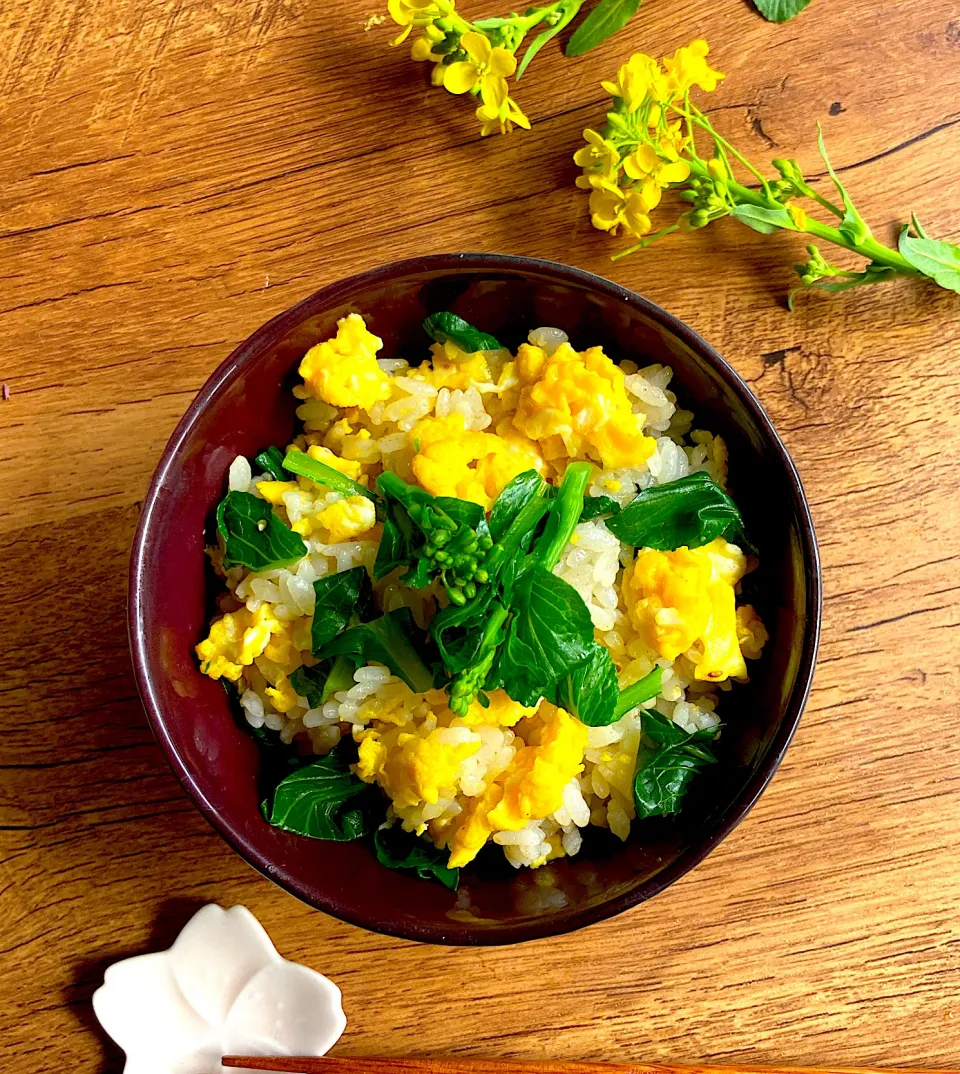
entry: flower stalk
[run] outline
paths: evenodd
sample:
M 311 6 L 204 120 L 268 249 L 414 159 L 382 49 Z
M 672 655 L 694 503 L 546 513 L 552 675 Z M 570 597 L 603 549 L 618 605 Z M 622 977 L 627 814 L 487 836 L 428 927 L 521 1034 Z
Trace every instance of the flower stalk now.
M 596 228 L 615 234 L 621 230 L 636 241 L 612 258 L 618 260 L 676 232 L 695 230 L 727 215 L 763 234 L 789 230 L 850 251 L 867 260 L 864 269 L 854 270 L 833 266 L 813 243 L 807 247 L 808 261 L 794 266 L 801 283 L 787 298 L 790 305 L 797 290 L 814 287 L 833 292 L 902 277 L 928 276 L 956 291 L 960 285 L 960 250 L 928 238 L 914 221 L 915 239 L 904 229 L 898 249 L 881 243 L 871 232 L 831 164 L 820 131 L 818 143 L 829 176 L 838 191 L 839 205 L 812 188 L 795 160 L 773 159 L 777 179 L 765 174 L 714 127 L 709 117 L 690 101 L 691 89 L 712 92 L 725 76 L 708 65 L 708 43 L 699 39 L 659 62 L 645 54 L 635 54 L 620 68 L 616 81 L 602 83 L 613 100 L 602 130 L 584 130 L 585 145 L 573 157 L 582 170 L 576 185 L 590 191 L 591 220 Z M 676 221 L 655 231 L 650 214 L 669 188 L 691 205 Z M 831 223 L 824 222 L 808 213 L 804 201 L 830 213 Z M 696 140 L 698 133 L 711 145 L 711 157 L 703 156 Z
M 481 134 L 508 133 L 516 127 L 529 129 L 530 121 L 511 94 L 510 78 L 519 81 L 529 63 L 544 45 L 563 30 L 578 14 L 585 0 L 559 0 L 526 9 L 525 13 L 468 21 L 456 9 L 455 0 L 389 0 L 388 7 L 392 19 L 402 29 L 391 44 L 400 46 L 414 30 L 419 32 L 410 49 L 413 60 L 432 63 L 431 83 L 456 95 L 469 95 L 479 100 L 475 113 L 481 125 Z M 529 34 L 545 26 L 528 48 L 519 62 L 516 54 Z

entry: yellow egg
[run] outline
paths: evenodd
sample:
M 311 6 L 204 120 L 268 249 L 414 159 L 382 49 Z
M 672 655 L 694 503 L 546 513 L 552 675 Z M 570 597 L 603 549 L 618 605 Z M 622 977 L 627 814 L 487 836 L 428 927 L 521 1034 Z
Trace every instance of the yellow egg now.
M 443 345 L 434 344 L 432 348 L 433 358 L 432 362 L 425 363 L 414 371 L 415 379 L 423 379 L 437 388 L 459 389 L 465 390 L 475 383 L 488 383 L 490 379 L 490 372 L 488 364 L 482 353 L 468 354 L 462 351 L 453 344 L 449 342 Z
M 282 497 L 285 492 L 297 492 L 300 486 L 294 481 L 277 481 L 271 480 L 258 482 L 256 486 L 259 493 L 266 501 L 274 505 L 283 505 Z
M 529 469 L 541 470 L 542 464 L 534 445 L 526 445 L 517 437 L 508 440 L 493 433 L 466 430 L 463 415 L 458 413 L 439 418 L 432 417 L 421 419 L 410 433 L 410 442 L 415 451 L 412 466 L 413 474 L 422 487 L 436 496 L 449 496 L 469 500 L 488 509 L 507 483 L 518 474 Z
M 504 727 L 513 727 L 523 718 L 536 714 L 536 708 L 528 708 L 511 699 L 501 687 L 488 693 L 489 707 L 484 707 L 476 700 L 472 702 L 466 714 L 460 721 L 466 726 L 489 725 Z
M 655 440 L 642 433 L 642 416 L 635 414 L 625 388 L 623 372 L 597 347 L 578 353 L 565 342 L 548 358 L 541 349 L 525 344 L 520 346 L 516 362 L 518 373 L 524 385 L 513 424 L 529 437 L 540 442 L 545 459 L 563 457 L 594 460 L 609 468 L 639 466 L 654 452 Z
M 734 587 L 746 570 L 746 561 L 741 551 L 720 537 L 703 547 L 692 549 L 681 547 L 673 551 L 639 550 L 633 563 L 624 573 L 622 592 L 631 621 L 645 644 L 670 661 L 686 652 L 696 664 L 695 674 L 698 679 L 714 681 L 745 677 L 746 669 L 738 642 Z
M 243 666 L 249 666 L 263 653 L 271 639 L 271 631 L 280 629 L 280 624 L 272 613 L 272 606 L 264 604 L 253 614 L 245 606 L 236 611 L 226 614 L 211 624 L 208 637 L 196 646 L 196 651 L 201 663 L 201 671 L 213 679 L 224 677 L 234 682 L 240 678 Z
M 461 815 L 459 823 L 449 843 L 450 855 L 448 862 L 448 868 L 458 868 L 464 866 L 474 859 L 485 844 L 493 831 L 489 821 L 489 816 L 492 810 L 498 806 L 503 794 L 503 786 L 498 783 L 491 783 L 482 795 L 470 798 Z
M 504 792 L 499 804 L 489 814 L 490 825 L 497 830 L 520 830 L 530 821 L 547 817 L 561 807 L 563 800 L 563 788 L 583 770 L 583 753 L 587 745 L 587 728 L 564 710 L 543 701 L 537 715 L 545 722 L 537 743 L 520 749 L 503 776 Z
M 287 713 L 298 705 L 298 697 L 288 678 L 284 675 L 276 687 L 267 687 L 265 692 L 278 713 Z
M 318 524 L 327 533 L 327 543 L 334 544 L 356 539 L 369 532 L 376 524 L 376 511 L 373 502 L 364 496 L 357 495 L 348 497 L 327 506 L 315 516 Z
M 311 348 L 304 357 L 299 368 L 307 393 L 335 407 L 348 407 L 355 406 L 368 409 L 376 402 L 389 398 L 391 392 L 389 379 L 376 362 L 376 354 L 382 347 L 382 341 L 368 331 L 362 317 L 354 313 L 338 321 L 336 336 Z
M 424 803 L 435 804 L 441 795 L 452 797 L 456 791 L 456 781 L 463 761 L 477 752 L 482 744 L 478 736 L 466 730 L 438 727 L 424 734 L 398 729 L 387 729 L 378 740 L 386 752 L 383 756 L 376 747 L 367 747 L 368 759 L 356 773 L 368 782 L 372 782 L 371 771 L 399 811 Z M 375 771 L 369 766 L 374 762 L 374 749 L 378 758 Z

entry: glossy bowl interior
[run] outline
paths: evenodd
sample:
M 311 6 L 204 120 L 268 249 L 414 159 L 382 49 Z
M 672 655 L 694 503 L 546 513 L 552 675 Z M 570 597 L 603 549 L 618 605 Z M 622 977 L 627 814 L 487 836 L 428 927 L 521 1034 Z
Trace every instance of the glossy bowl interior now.
M 421 258 L 370 271 L 320 291 L 255 332 L 213 374 L 174 432 L 149 489 L 135 541 L 130 580 L 130 634 L 137 679 L 149 719 L 174 772 L 207 819 L 250 864 L 307 903 L 356 925 L 407 938 L 449 944 L 503 944 L 562 932 L 611 916 L 655 894 L 701 860 L 742 818 L 771 778 L 795 730 L 812 679 L 820 617 L 820 573 L 810 516 L 794 466 L 762 409 L 739 377 L 704 340 L 662 309 L 612 283 L 563 265 L 518 258 L 467 254 Z M 423 317 L 450 308 L 513 348 L 539 324 L 564 328 L 577 348 L 600 343 L 613 358 L 670 364 L 680 404 L 695 411 L 696 425 L 722 434 L 730 449 L 730 485 L 761 554 L 761 566 L 744 584 L 773 636 L 760 662 L 751 665 L 752 682 L 722 697 L 722 761 L 703 777 L 679 818 L 636 825 L 627 845 L 595 829 L 578 857 L 516 872 L 492 853 L 464 871 L 459 893 L 381 868 L 365 843 L 320 843 L 270 828 L 260 814 L 258 747 L 235 721 L 222 686 L 200 675 L 192 649 L 205 632 L 216 584 L 205 563 L 205 534 L 233 457 L 289 441 L 296 425 L 291 389 L 300 358 L 310 346 L 334 333 L 337 319 L 356 310 L 384 341 L 383 357 L 427 355 Z

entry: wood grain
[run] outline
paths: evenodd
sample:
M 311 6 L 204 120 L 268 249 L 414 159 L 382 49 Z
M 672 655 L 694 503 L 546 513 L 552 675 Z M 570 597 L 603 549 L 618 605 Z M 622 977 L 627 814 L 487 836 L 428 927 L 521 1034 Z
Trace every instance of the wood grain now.
M 590 228 L 569 158 L 583 127 L 601 118 L 600 80 L 633 48 L 662 53 L 703 34 L 728 78 L 712 100 L 718 123 L 758 158 L 795 155 L 815 173 L 815 119 L 822 119 L 833 159 L 878 235 L 890 238 L 912 208 L 934 234 L 960 238 L 960 14 L 952 0 L 817 0 L 792 24 L 771 26 L 740 0 L 649 0 L 626 34 L 575 62 L 549 47 L 521 83 L 519 97 L 536 124 L 530 134 L 480 141 L 469 106 L 430 89 L 385 28 L 363 30 L 374 0 L 10 0 L 0 12 L 0 169 L 0 378 L 11 390 L 0 406 L 0 606 L 0 1062 L 5 1073 L 122 1069 L 120 1053 L 97 1033 L 88 1001 L 109 961 L 167 944 L 202 901 L 246 904 L 261 918 L 283 954 L 325 971 L 343 988 L 349 1024 L 337 1053 L 663 1062 L 946 1067 L 960 1064 L 960 772 L 955 761 L 960 670 L 957 564 L 960 538 L 960 298 L 907 281 L 835 298 L 803 295 L 793 316 L 781 305 L 802 243 L 723 224 L 611 266 L 609 244 Z M 749 818 L 702 866 L 647 905 L 576 935 L 505 949 L 433 949 L 371 935 L 308 910 L 249 869 L 201 820 L 166 769 L 147 728 L 130 673 L 124 619 L 126 560 L 140 497 L 173 425 L 212 369 L 256 326 L 323 284 L 377 263 L 420 253 L 466 249 L 540 255 L 606 274 L 669 308 L 708 337 L 750 382 L 794 454 L 814 506 L 827 592 L 822 654 L 812 701 L 782 770 Z
M 875 1068 L 814 1068 L 759 1066 L 678 1065 L 633 1063 L 549 1061 L 434 1057 L 412 1058 L 382 1057 L 296 1057 L 222 1056 L 223 1066 L 265 1070 L 295 1074 L 884 1074 Z M 956 1074 L 956 1072 L 888 1069 L 885 1074 Z

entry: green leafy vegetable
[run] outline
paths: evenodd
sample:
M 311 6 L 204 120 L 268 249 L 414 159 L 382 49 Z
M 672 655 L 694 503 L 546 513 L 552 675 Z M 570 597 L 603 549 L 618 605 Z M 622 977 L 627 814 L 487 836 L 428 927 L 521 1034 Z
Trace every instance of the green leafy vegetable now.
M 449 671 L 455 672 L 449 687 L 450 708 L 457 716 L 465 716 L 474 699 L 478 697 L 487 683 L 495 661 L 500 654 L 500 648 L 503 638 L 503 628 L 510 613 L 504 605 L 498 602 L 492 604 L 484 616 L 477 615 L 470 624 L 478 633 L 474 634 L 465 631 L 460 652 L 470 654 L 464 658 L 458 658 L 447 665 Z
M 450 518 L 471 528 L 476 529 L 485 520 L 485 513 L 481 505 L 473 502 L 451 497 L 435 497 L 434 502 L 436 508 L 443 512 Z
M 781 23 L 789 20 L 809 5 L 810 0 L 753 0 L 757 9 L 764 17 L 770 21 Z
M 541 496 L 546 484 L 535 470 L 529 470 L 518 475 L 508 482 L 492 506 L 488 524 L 491 537 L 496 542 L 502 541 L 510 524 L 516 519 L 521 510 L 535 498 Z M 543 503 L 543 512 L 548 507 L 544 498 Z
M 283 471 L 283 453 L 276 446 L 271 446 L 256 456 L 254 461 L 261 470 L 270 474 L 274 480 L 282 481 L 287 479 Z
M 269 823 L 286 831 L 322 840 L 349 841 L 373 832 L 383 816 L 382 799 L 374 787 L 363 782 L 350 771 L 346 758 L 337 750 L 325 757 L 298 769 L 277 784 L 271 804 L 264 806 L 264 813 Z
M 601 0 L 578 27 L 566 46 L 565 53 L 568 57 L 578 56 L 595 47 L 624 27 L 638 10 L 641 0 Z
M 426 692 L 434 687 L 434 675 L 419 654 L 413 639 L 419 637 L 424 638 L 421 646 L 427 653 L 426 638 L 418 629 L 408 608 L 400 608 L 370 622 L 351 626 L 330 641 L 319 651 L 314 654 L 321 660 L 342 654 L 349 654 L 361 657 L 364 663 L 376 662 L 386 665 L 393 674 L 401 678 L 416 692 Z
M 525 705 L 534 705 L 541 696 L 548 694 L 560 678 L 566 675 L 593 654 L 594 641 L 592 620 L 584 601 L 573 587 L 540 565 L 534 565 L 519 578 L 514 589 L 513 613 L 501 656 L 500 673 L 509 696 Z
M 617 674 L 608 650 L 594 640 L 587 659 L 575 667 L 558 681 L 555 699 L 556 703 L 578 718 L 583 723 L 589 726 L 605 726 L 620 718 L 614 714 L 620 693 Z
M 366 568 L 360 566 L 324 576 L 313 582 L 316 598 L 311 630 L 312 650 L 315 654 L 347 627 L 354 615 L 359 615 L 361 620 L 369 619 L 374 611 L 373 589 Z
M 717 760 L 707 744 L 716 737 L 717 729 L 699 731 L 689 734 L 654 710 L 642 714 L 642 731 L 653 745 L 640 751 L 634 785 L 634 796 L 637 817 L 641 819 L 676 813 L 695 775 Z
M 700 547 L 725 534 L 741 534 L 743 530 L 742 516 L 730 496 L 704 473 L 694 473 L 678 480 L 644 490 L 619 514 L 607 520 L 607 528 L 619 539 L 634 547 L 647 547 L 662 550 L 673 550 L 681 546 L 692 548 Z
M 413 872 L 421 879 L 436 880 L 452 891 L 456 891 L 459 884 L 459 869 L 448 868 L 445 864 L 449 854 L 424 840 L 396 826 L 378 828 L 374 835 L 374 846 L 378 861 L 387 868 Z
M 583 522 L 600 517 L 604 517 L 619 514 L 622 506 L 615 500 L 608 496 L 602 495 L 600 496 L 585 496 L 579 521 Z
M 450 312 L 439 312 L 430 315 L 423 322 L 424 330 L 437 342 L 442 343 L 451 342 L 463 352 L 472 354 L 481 351 L 501 350 L 501 344 L 493 337 L 480 331 L 458 316 Z
M 589 462 L 579 462 L 568 465 L 552 505 L 544 533 L 537 543 L 535 554 L 536 561 L 548 571 L 553 569 L 567 545 L 580 518 L 583 509 L 584 493 L 593 468 Z
M 918 237 L 914 237 L 909 234 L 909 227 L 904 227 L 899 238 L 899 251 L 911 265 L 924 275 L 935 280 L 941 287 L 960 293 L 960 247 L 944 241 L 935 240 L 928 237 L 914 215 L 913 225 Z
M 384 513 L 390 526 L 386 534 L 387 550 L 374 566 L 379 577 L 403 563 L 413 568 L 400 580 L 410 588 L 424 588 L 439 574 L 452 603 L 462 605 L 475 597 L 479 587 L 485 586 L 491 576 L 485 561 L 493 545 L 481 507 L 471 502 L 449 497 L 435 498 L 421 488 L 406 483 L 394 473 L 386 471 L 377 478 L 377 488 L 385 503 Z
M 374 492 L 324 463 L 300 451 L 290 451 L 285 457 L 282 465 L 286 470 L 314 481 L 346 496 L 363 496 L 375 502 L 378 498 Z
M 240 565 L 254 571 L 288 567 L 303 557 L 308 549 L 300 536 L 283 524 L 266 501 L 246 492 L 230 491 L 217 508 L 217 527 L 225 545 L 224 568 Z
M 621 690 L 614 709 L 612 723 L 621 718 L 637 706 L 658 696 L 661 692 L 663 669 L 657 666 L 647 675 L 634 684 Z

